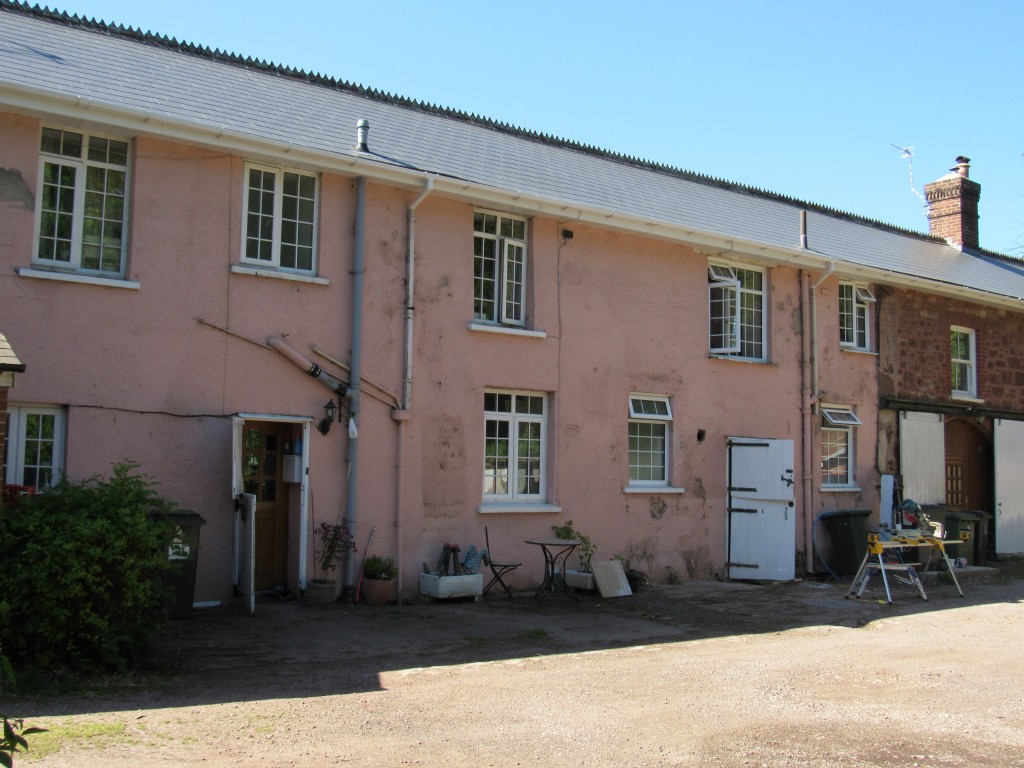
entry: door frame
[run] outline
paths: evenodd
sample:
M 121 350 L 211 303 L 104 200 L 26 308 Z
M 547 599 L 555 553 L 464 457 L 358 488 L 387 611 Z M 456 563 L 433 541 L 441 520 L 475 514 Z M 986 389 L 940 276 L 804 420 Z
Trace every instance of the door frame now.
M 763 504 L 786 504 L 783 514 L 787 516 L 787 529 L 792 527 L 792 540 L 789 544 L 790 550 L 785 556 L 793 561 L 792 570 L 788 566 L 778 573 L 785 573 L 786 577 L 762 576 L 764 580 L 785 581 L 796 579 L 795 559 L 797 550 L 796 521 L 794 467 L 784 467 L 780 480 L 787 483 L 785 492 L 779 493 L 773 491 L 738 487 L 734 485 L 734 448 L 771 448 L 776 444 L 788 444 L 789 462 L 795 461 L 794 440 L 787 438 L 762 438 L 729 436 L 727 440 L 726 507 L 726 576 L 730 579 L 742 580 L 751 578 L 760 580 L 756 574 L 744 575 L 734 575 L 734 570 L 750 569 L 755 571 L 761 564 L 734 563 L 732 555 L 733 541 L 734 514 L 762 514 L 763 510 L 736 507 L 735 503 L 736 497 L 756 500 Z M 788 520 L 791 511 L 793 517 L 792 522 Z M 784 479 L 789 472 L 789 481 Z
M 297 572 L 296 577 L 299 590 L 305 590 L 307 585 L 308 548 L 305 544 L 309 535 L 309 488 L 308 477 L 311 431 L 313 417 L 301 416 L 245 412 L 232 415 L 232 452 L 231 477 L 232 499 L 239 500 L 244 489 L 242 466 L 243 444 L 243 428 L 246 422 L 259 421 L 302 426 L 301 478 L 299 496 L 299 538 Z M 243 582 L 253 585 L 251 573 L 246 580 L 240 572 L 243 563 L 242 546 L 251 544 L 240 540 L 240 526 L 236 524 L 234 536 L 232 573 L 235 587 L 240 590 Z M 255 536 L 255 524 L 248 526 L 248 536 Z M 253 595 L 242 595 L 251 605 Z M 294 513 L 289 509 L 289 520 Z M 255 563 L 249 562 L 249 568 Z

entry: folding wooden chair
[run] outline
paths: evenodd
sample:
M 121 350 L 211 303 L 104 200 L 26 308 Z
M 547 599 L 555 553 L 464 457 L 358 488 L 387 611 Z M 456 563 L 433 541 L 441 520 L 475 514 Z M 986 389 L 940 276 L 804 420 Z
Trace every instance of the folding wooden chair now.
M 510 600 L 513 599 L 513 593 L 503 580 L 502 576 L 520 567 L 523 563 L 499 563 L 494 561 L 491 554 L 491 547 L 489 541 L 489 536 L 487 527 L 485 525 L 485 541 L 486 547 L 481 553 L 481 561 L 491 570 L 493 577 L 483 590 L 484 595 L 493 588 L 495 584 L 500 584 L 508 596 Z

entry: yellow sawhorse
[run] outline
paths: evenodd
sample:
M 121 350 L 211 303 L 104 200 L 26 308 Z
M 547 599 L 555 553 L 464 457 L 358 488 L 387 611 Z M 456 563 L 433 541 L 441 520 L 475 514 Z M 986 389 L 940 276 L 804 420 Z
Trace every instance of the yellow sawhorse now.
M 893 602 L 891 589 L 888 576 L 888 572 L 905 573 L 905 577 L 894 575 L 897 579 L 913 585 L 923 600 L 929 600 L 916 569 L 917 563 L 886 563 L 883 557 L 885 550 L 901 548 L 926 546 L 930 548 L 929 563 L 936 551 L 944 562 L 960 595 L 964 595 L 946 551 L 946 546 L 962 544 L 966 539 L 963 533 L 960 540 L 945 540 L 939 537 L 903 531 L 897 534 L 891 539 L 882 541 L 877 533 L 869 533 L 867 551 L 859 569 L 852 582 L 845 596 L 860 598 L 872 576 L 877 572 L 881 574 L 885 588 L 888 605 Z

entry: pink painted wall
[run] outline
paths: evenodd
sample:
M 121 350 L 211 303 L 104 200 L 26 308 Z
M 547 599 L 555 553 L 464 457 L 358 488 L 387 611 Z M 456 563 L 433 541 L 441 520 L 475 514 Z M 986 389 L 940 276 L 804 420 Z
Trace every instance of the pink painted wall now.
M 472 261 L 473 205 L 432 193 L 417 210 L 414 382 L 412 416 L 404 432 L 404 466 L 399 474 L 399 431 L 388 406 L 364 393 L 360 427 L 357 544 L 362 549 L 370 526 L 376 526 L 373 552 L 404 556 L 403 594 L 414 597 L 421 563 L 433 564 L 444 541 L 483 546 L 483 527 L 489 526 L 496 553 L 526 563 L 511 579 L 516 586 L 536 585 L 541 573 L 540 553 L 523 542 L 569 519 L 598 545 L 598 558 L 631 557 L 656 580 L 705 578 L 724 573 L 726 538 L 726 438 L 732 436 L 793 439 L 797 477 L 801 477 L 801 318 L 799 272 L 782 266 L 768 270 L 768 364 L 716 359 L 707 355 L 707 256 L 677 244 L 534 215 L 529 224 L 528 327 L 547 334 L 537 339 L 469 330 L 473 305 Z M 128 290 L 18 277 L 13 270 L 31 265 L 33 226 L 31 204 L 6 201 L 0 224 L 0 321 L 28 366 L 10 400 L 68 405 L 68 474 L 77 479 L 108 470 L 110 462 L 131 457 L 171 497 L 204 516 L 197 600 L 230 599 L 233 510 L 231 495 L 231 415 L 241 412 L 319 418 L 329 393 L 279 354 L 198 324 L 199 317 L 260 341 L 275 334 L 309 357 L 313 343 L 342 361 L 349 361 L 355 182 L 323 173 L 318 224 L 320 285 L 230 273 L 240 254 L 243 158 L 142 136 L 133 143 L 129 276 L 142 287 Z M 483 461 L 483 391 L 490 387 L 548 392 L 548 500 L 562 512 L 480 514 Z M 368 184 L 365 252 L 363 375 L 398 396 L 401 391 L 404 327 L 406 208 L 417 192 Z M 687 489 L 681 494 L 622 492 L 628 482 L 627 409 L 630 392 L 669 395 L 673 404 L 671 485 Z M 819 299 L 821 379 L 830 399 L 853 403 L 873 436 L 874 384 L 851 387 L 852 378 L 873 380 L 873 357 L 839 353 L 834 283 L 826 283 Z M 313 432 L 308 443 L 312 519 L 333 521 L 344 504 L 346 429 L 337 424 L 327 437 Z M 0 167 L 17 171 L 33 198 L 37 187 L 39 122 L 0 114 Z M 873 440 L 858 440 L 858 464 L 871 476 Z M 862 481 L 863 495 L 839 500 L 843 507 L 868 503 L 873 479 Z M 298 562 L 297 519 L 293 516 L 291 562 Z M 812 514 L 833 504 L 816 494 Z M 563 242 L 559 232 L 568 226 L 575 238 Z M 399 485 L 405 502 L 398 516 Z

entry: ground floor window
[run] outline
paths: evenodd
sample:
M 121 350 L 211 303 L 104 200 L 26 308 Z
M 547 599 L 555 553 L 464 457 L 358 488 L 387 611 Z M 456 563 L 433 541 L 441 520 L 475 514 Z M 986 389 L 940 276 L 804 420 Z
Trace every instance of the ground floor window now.
M 850 407 L 828 407 L 822 406 L 821 411 L 822 422 L 821 437 L 822 450 L 821 469 L 821 484 L 824 489 L 850 488 L 855 486 L 855 477 L 853 455 L 854 429 L 862 423 Z
M 538 501 L 545 497 L 545 457 L 547 396 L 542 393 L 515 391 L 486 391 L 484 397 L 484 454 L 483 501 Z
M 64 448 L 65 414 L 62 408 L 50 406 L 25 406 L 13 405 L 9 407 L 5 483 L 33 487 L 40 490 L 47 488 L 57 481 L 64 472 Z
M 669 442 L 669 429 L 673 418 L 668 397 L 658 395 L 632 394 L 629 400 L 628 438 L 629 444 L 629 485 L 668 485 Z

